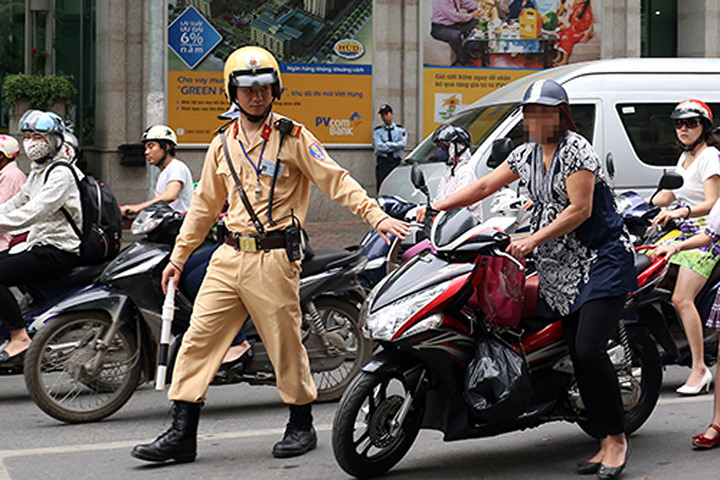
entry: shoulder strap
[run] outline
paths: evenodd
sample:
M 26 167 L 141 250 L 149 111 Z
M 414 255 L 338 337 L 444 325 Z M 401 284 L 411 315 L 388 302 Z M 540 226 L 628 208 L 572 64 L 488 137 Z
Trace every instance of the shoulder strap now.
M 265 231 L 263 226 L 249 201 L 243 188 L 242 187 L 236 172 L 232 164 L 224 131 L 220 134 L 224 155 L 226 160 L 232 177 L 235 182 L 239 195 L 255 227 L 259 234 L 264 235 Z
M 79 185 L 80 180 L 71 165 L 67 162 L 58 161 L 49 166 L 45 173 L 44 184 L 48 178 L 50 173 L 55 167 L 60 166 L 64 166 L 68 168 L 72 173 L 77 185 Z M 70 225 L 74 232 L 79 238 L 82 241 L 83 238 L 81 230 L 79 228 L 72 218 L 72 217 L 63 205 L 60 210 Z

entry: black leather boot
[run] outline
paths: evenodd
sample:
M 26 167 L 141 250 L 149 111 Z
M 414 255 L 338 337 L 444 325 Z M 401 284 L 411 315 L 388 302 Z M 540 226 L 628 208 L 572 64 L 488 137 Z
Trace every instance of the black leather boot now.
M 172 409 L 172 424 L 170 428 L 150 444 L 140 444 L 135 446 L 131 453 L 132 457 L 151 462 L 166 462 L 170 460 L 180 463 L 192 462 L 196 459 L 197 433 L 201 403 L 192 403 L 181 401 L 174 401 Z
M 312 424 L 311 404 L 301 406 L 295 405 L 289 405 L 290 411 L 290 419 L 286 427 L 282 440 L 274 445 L 272 454 L 276 458 L 287 458 L 302 455 L 311 450 L 316 448 L 317 442 L 316 432 Z

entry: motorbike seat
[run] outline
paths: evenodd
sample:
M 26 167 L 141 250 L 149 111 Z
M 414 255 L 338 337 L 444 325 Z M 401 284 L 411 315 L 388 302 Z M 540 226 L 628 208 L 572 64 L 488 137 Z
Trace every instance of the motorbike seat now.
M 354 246 L 341 250 L 316 250 L 311 258 L 303 260 L 302 265 L 301 278 L 307 277 L 329 269 L 358 262 L 360 257 L 364 256 L 364 249 L 360 246 Z
M 70 285 L 89 285 L 100 275 L 107 265 L 107 261 L 105 263 L 89 265 L 81 265 L 75 267 L 57 282 Z
M 521 314 L 521 319 L 533 318 L 537 316 L 537 305 L 539 282 L 539 278 L 537 275 L 533 275 L 526 278 L 523 288 L 523 306 Z
M 635 255 L 636 271 L 638 275 L 647 269 L 652 263 L 652 261 L 649 256 L 643 253 L 636 252 Z

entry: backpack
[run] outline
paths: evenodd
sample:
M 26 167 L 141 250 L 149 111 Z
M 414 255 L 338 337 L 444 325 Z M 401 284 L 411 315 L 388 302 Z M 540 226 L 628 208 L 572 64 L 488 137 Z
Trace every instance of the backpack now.
M 61 211 L 81 241 L 80 250 L 81 264 L 90 264 L 101 263 L 114 258 L 119 252 L 122 233 L 122 215 L 109 186 L 98 181 L 90 175 L 85 175 L 83 179 L 79 179 L 77 174 L 68 162 L 55 162 L 48 169 L 45 175 L 45 182 L 52 170 L 58 166 L 64 166 L 70 169 L 74 177 L 80 193 L 80 197 L 82 216 L 82 230 L 76 225 L 71 216 L 63 206 Z

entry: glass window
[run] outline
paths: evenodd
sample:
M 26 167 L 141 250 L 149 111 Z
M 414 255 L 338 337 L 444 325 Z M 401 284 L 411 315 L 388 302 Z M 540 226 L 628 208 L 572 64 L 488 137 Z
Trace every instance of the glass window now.
M 501 104 L 471 109 L 460 113 L 451 119 L 449 123 L 463 127 L 471 134 L 473 141 L 471 152 L 475 152 L 478 147 L 497 127 L 502 121 L 506 118 L 517 108 L 517 104 Z M 437 148 L 432 141 L 432 134 L 421 143 L 419 147 L 408 156 L 408 160 L 420 163 L 430 163 L 438 161 L 437 156 Z
M 469 131 L 473 140 L 471 150 L 472 154 L 504 120 L 520 107 L 516 104 L 501 104 L 469 110 L 462 112 L 450 120 L 450 124 L 463 127 Z M 579 133 L 592 142 L 594 129 L 595 115 L 595 105 L 580 104 L 571 106 L 571 114 L 578 128 Z M 432 136 L 428 136 L 420 145 L 407 159 L 419 163 L 430 163 L 438 161 L 437 156 L 437 148 L 432 141 Z M 522 120 L 515 125 L 507 136 L 512 140 L 514 145 L 519 145 L 525 141 Z
M 73 76 L 73 82 L 78 92 L 77 99 L 73 99 L 76 103 L 74 132 L 83 146 L 92 145 L 94 133 L 95 87 L 96 78 L 95 72 L 95 0 L 55 0 L 55 73 Z
M 6 75 L 10 74 L 21 73 L 24 71 L 24 36 L 25 22 L 24 18 L 25 10 L 25 2 L 20 0 L 0 0 L 0 35 L 0 86 Z M 7 132 L 8 126 L 8 108 L 4 102 L 4 98 L 2 98 L 1 104 L 0 125 L 0 130 Z M 2 89 L 0 89 L 0 96 L 2 96 Z
M 636 155 L 644 164 L 663 167 L 675 166 L 680 152 L 677 147 L 675 131 L 669 116 L 676 104 L 672 103 L 642 104 L 625 103 L 616 105 L 617 112 Z M 720 112 L 720 104 L 708 104 L 713 112 Z

